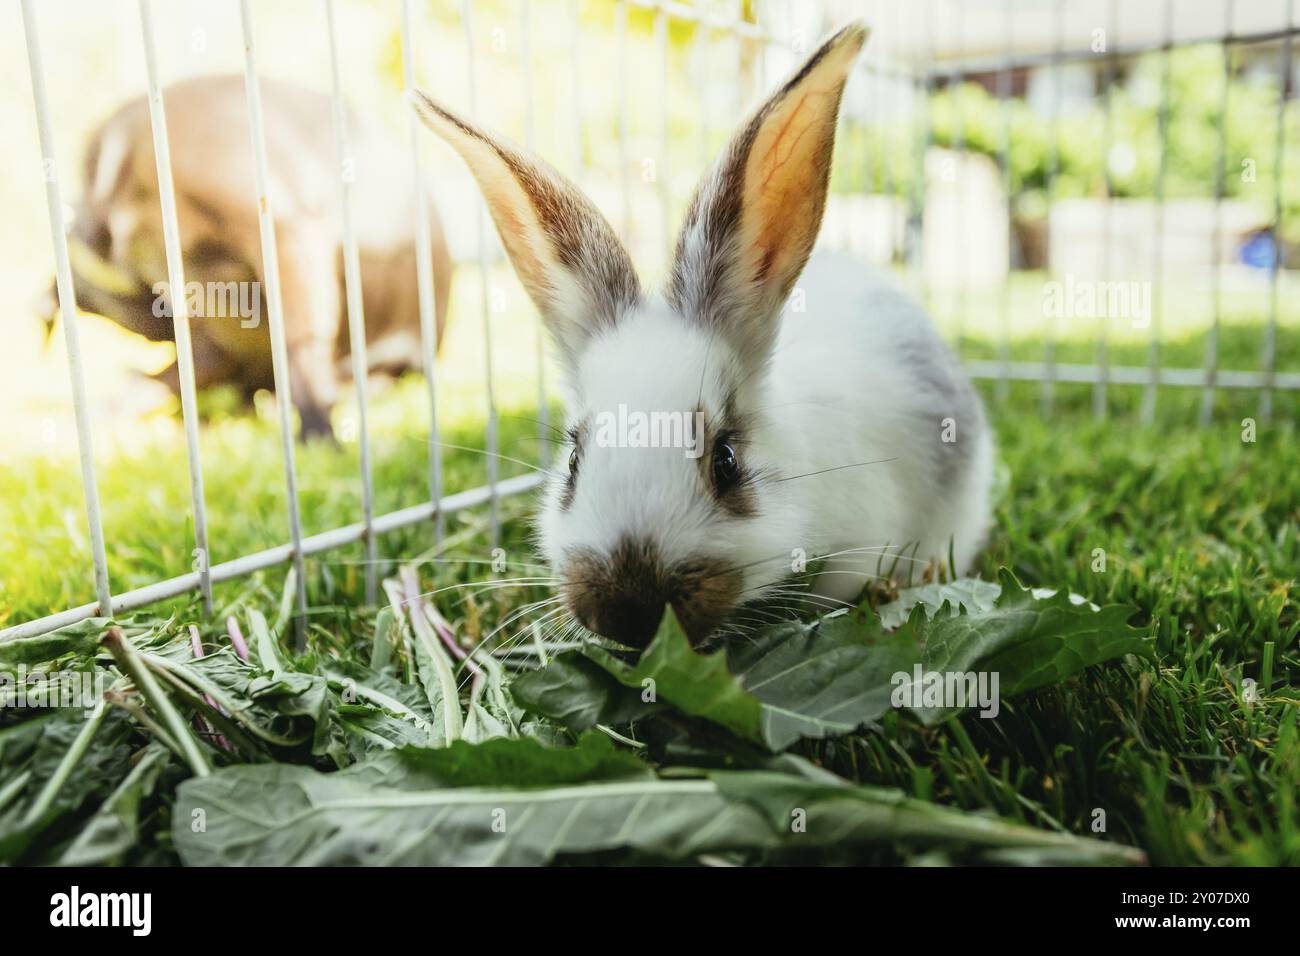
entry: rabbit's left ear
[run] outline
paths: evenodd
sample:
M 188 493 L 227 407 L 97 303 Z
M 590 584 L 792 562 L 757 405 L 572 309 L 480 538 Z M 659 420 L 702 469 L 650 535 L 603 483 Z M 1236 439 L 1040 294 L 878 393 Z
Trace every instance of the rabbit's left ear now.
M 516 274 L 535 303 L 567 366 L 572 369 L 590 337 L 614 324 L 640 301 L 640 288 L 632 263 L 611 227 L 581 191 L 540 158 L 452 113 L 418 90 L 411 91 L 411 103 L 422 121 L 459 152 L 478 182 Z
M 780 310 L 806 263 L 819 231 L 827 192 L 838 111 L 849 72 L 869 33 L 865 25 L 854 21 L 826 41 L 781 88 L 764 103 L 738 131 L 699 186 L 678 241 L 669 293 L 671 304 L 685 317 L 722 333 L 748 362 L 765 358 L 774 342 Z

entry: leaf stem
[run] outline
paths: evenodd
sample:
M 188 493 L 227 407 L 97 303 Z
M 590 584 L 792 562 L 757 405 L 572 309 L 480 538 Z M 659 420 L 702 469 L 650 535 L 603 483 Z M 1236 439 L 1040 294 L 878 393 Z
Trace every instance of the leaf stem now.
M 285 670 L 276 641 L 268 626 L 265 616 L 260 611 L 250 608 L 248 612 L 251 629 L 255 639 L 259 661 L 262 668 L 271 672 L 273 676 L 277 677 Z
M 196 776 L 202 777 L 210 774 L 210 767 L 198 744 L 185 721 L 119 628 L 115 627 L 109 630 L 104 641 L 120 667 L 127 674 L 173 736 L 187 762 Z
M 635 740 L 619 733 L 606 725 L 600 724 L 595 724 L 596 728 L 614 740 L 633 748 L 638 749 L 644 749 L 647 745 L 643 742 Z
M 463 718 L 459 703 L 459 689 L 454 676 L 450 660 L 424 611 L 419 592 L 419 584 L 413 570 L 408 567 L 402 569 L 405 592 L 406 615 L 421 649 L 433 670 L 441 689 L 446 744 L 450 744 L 462 736 L 463 728 Z
M 157 723 L 144 709 L 138 702 L 131 699 L 119 691 L 110 691 L 106 696 L 106 700 L 113 705 L 120 707 L 178 756 L 185 757 L 179 744 L 166 729 Z
M 8 804 L 25 786 L 32 774 L 30 770 L 26 770 L 17 775 L 6 785 L 0 788 L 0 811 L 2 811 Z
M 226 622 L 228 634 L 237 655 L 245 662 L 249 661 L 249 646 L 234 615 L 229 615 Z
M 86 719 L 73 742 L 50 777 L 30 807 L 24 819 L 24 825 L 32 825 L 47 812 L 74 768 L 84 755 L 105 717 L 107 710 L 101 697 L 92 715 Z

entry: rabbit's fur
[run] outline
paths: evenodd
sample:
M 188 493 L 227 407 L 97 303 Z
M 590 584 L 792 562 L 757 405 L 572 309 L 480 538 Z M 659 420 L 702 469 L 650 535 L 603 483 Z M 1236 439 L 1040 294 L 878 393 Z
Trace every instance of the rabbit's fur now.
M 542 161 L 458 118 L 416 91 L 413 102 L 425 122 L 461 152 L 478 180 L 516 271 L 537 304 L 566 370 L 573 453 L 549 484 L 538 520 L 539 544 L 561 579 L 569 609 L 588 628 L 634 646 L 647 642 L 668 604 L 694 640 L 709 634 L 752 601 L 807 592 L 822 607 L 853 599 L 873 578 L 914 579 L 951 558 L 955 574 L 965 570 L 982 544 L 989 523 L 993 446 L 979 397 L 919 307 L 864 265 L 844 255 L 811 254 L 824 208 L 839 100 L 867 30 L 853 23 L 828 40 L 742 127 L 705 177 L 687 215 L 664 293 L 643 293 L 626 253 L 603 218 L 576 189 Z M 704 430 L 697 450 L 610 444 L 602 427 L 619 410 L 694 415 Z

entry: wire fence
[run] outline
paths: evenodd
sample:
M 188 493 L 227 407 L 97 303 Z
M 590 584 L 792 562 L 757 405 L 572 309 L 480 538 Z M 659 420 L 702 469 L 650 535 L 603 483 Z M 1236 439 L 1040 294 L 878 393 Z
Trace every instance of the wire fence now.
M 1054 0 L 1054 42 L 1042 50 L 1015 49 L 1016 5 L 1007 0 L 1001 10 L 1005 51 L 963 56 L 961 4 L 953 41 L 941 59 L 935 51 L 936 23 L 928 24 L 929 43 L 906 51 L 870 46 L 851 83 L 844 126 L 860 130 L 888 120 L 903 131 L 896 152 L 880 141 L 857 156 L 842 147 L 836 164 L 852 163 L 862 175 L 859 191 L 889 202 L 875 257 L 915 279 L 918 293 L 933 300 L 925 261 L 934 241 L 927 214 L 945 177 L 930 170 L 939 140 L 930 104 L 938 93 L 974 81 L 990 87 L 1001 111 L 999 145 L 993 158 L 1005 222 L 1005 269 L 995 301 L 1000 318 L 995 357 L 965 362 L 973 377 L 994 380 L 999 399 L 1017 381 L 1040 382 L 1043 411 L 1051 412 L 1060 382 L 1092 385 L 1094 413 L 1105 416 L 1112 386 L 1142 388 L 1141 419 L 1151 422 L 1162 385 L 1201 390 L 1200 420 L 1210 422 L 1218 389 L 1255 390 L 1262 419 L 1271 416 L 1275 391 L 1300 389 L 1300 374 L 1277 370 L 1277 339 L 1283 259 L 1285 109 L 1292 88 L 1293 0 L 1285 0 L 1285 19 L 1276 30 L 1233 34 L 1231 0 L 1221 34 L 1175 41 L 1173 0 L 1163 0 L 1164 38 L 1124 46 L 1117 34 L 1118 4 L 1111 0 L 1108 39 L 1102 52 L 1065 34 L 1065 0 Z M 1213 188 L 1212 319 L 1201 367 L 1162 366 L 1161 302 L 1153 304 L 1146 365 L 1114 365 L 1106 322 L 1099 323 L 1093 363 L 1062 363 L 1051 322 L 1046 323 L 1039 361 L 1012 360 L 1013 277 L 1017 255 L 1012 154 L 1012 111 L 1018 78 L 1040 69 L 1051 77 L 1045 205 L 1052 212 L 1062 155 L 1060 119 L 1064 68 L 1080 62 L 1101 66 L 1102 156 L 1111 154 L 1116 80 L 1124 65 L 1143 55 L 1164 57 L 1158 128 L 1159 162 L 1154 181 L 1150 274 L 1163 277 L 1171 98 L 1169 60 L 1177 48 L 1209 43 L 1222 49 L 1223 84 Z M 376 599 L 377 537 L 408 525 L 432 524 L 440 541 L 446 515 L 486 505 L 494 546 L 499 534 L 499 501 L 537 488 L 539 474 L 503 479 L 498 474 L 498 421 L 489 300 L 490 238 L 482 205 L 475 207 L 475 246 L 482 302 L 487 485 L 448 492 L 443 483 L 436 382 L 437 329 L 424 151 L 428 138 L 409 115 L 410 175 L 414 187 L 421 355 L 430 416 L 427 502 L 377 515 L 368 411 L 366 336 L 351 180 L 344 172 L 350 156 L 333 0 L 320 0 L 329 35 L 335 156 L 338 166 L 345 299 L 355 394 L 361 477 L 360 521 L 317 534 L 302 534 L 286 340 L 252 4 L 240 1 L 247 102 L 256 173 L 260 236 L 290 538 L 284 545 L 211 564 L 211 528 L 205 501 L 190 327 L 184 295 L 171 298 L 192 501 L 195 563 L 191 572 L 114 594 L 109 574 L 94 461 L 95 424 L 87 404 L 78 321 L 35 0 L 20 0 L 51 228 L 61 322 L 67 347 L 95 600 L 1 630 L 0 641 L 37 635 L 96 616 L 112 616 L 195 591 L 210 612 L 214 585 L 287 562 L 292 566 L 298 622 L 307 610 L 306 558 L 359 541 L 365 546 L 366 600 Z M 1266 44 L 1278 45 L 1276 122 L 1268 306 L 1258 369 L 1220 368 L 1222 203 L 1225 197 L 1227 133 L 1235 50 Z M 771 51 L 792 62 L 811 48 L 809 41 L 774 28 L 759 4 L 757 22 L 745 18 L 740 3 L 724 17 L 708 8 L 658 0 L 617 0 L 614 41 L 618 50 L 617 139 L 620 227 L 626 236 L 633 218 L 633 166 L 628 98 L 631 86 L 657 83 L 660 94 L 655 190 L 666 234 L 680 203 L 669 176 L 671 31 L 676 24 L 693 31 L 689 47 L 700 70 L 715 58 L 736 55 L 738 84 L 748 75 L 755 94 L 777 80 Z M 138 0 L 170 289 L 185 289 L 185 274 L 150 1 Z M 565 107 L 576 126 L 574 166 L 582 177 L 584 127 L 583 34 L 578 1 L 546 5 L 546 13 L 570 18 L 572 90 Z M 657 78 L 628 76 L 629 15 L 633 10 L 654 16 L 650 41 L 660 65 Z M 407 89 L 414 87 L 417 59 L 432 54 L 416 47 L 410 0 L 400 8 L 401 72 Z M 1110 275 L 1114 251 L 1114 182 L 1104 163 L 1101 277 Z M 478 116 L 473 3 L 460 3 L 468 68 L 469 116 Z M 518 0 L 518 51 L 526 77 L 533 71 L 532 0 Z M 959 165 L 971 150 L 956 97 L 946 147 Z M 539 429 L 546 433 L 545 355 L 538 328 Z M 534 143 L 537 111 L 532 84 L 526 84 L 525 143 Z M 969 302 L 964 277 L 954 292 L 957 338 L 962 333 Z M 965 201 L 955 203 L 945 231 L 963 236 Z M 700 158 L 710 151 L 711 122 L 700 118 Z M 540 465 L 548 466 L 547 441 L 540 441 Z M 963 174 L 948 178 L 964 189 Z

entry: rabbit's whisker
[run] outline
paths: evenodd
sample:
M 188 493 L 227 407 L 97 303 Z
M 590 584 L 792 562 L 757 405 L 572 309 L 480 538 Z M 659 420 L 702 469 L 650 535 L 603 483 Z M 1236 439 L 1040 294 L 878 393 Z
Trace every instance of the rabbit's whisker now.
M 897 456 L 889 458 L 878 459 L 832 467 L 802 474 L 773 479 L 774 482 L 783 482 L 854 468 L 870 465 L 890 462 L 898 460 Z

